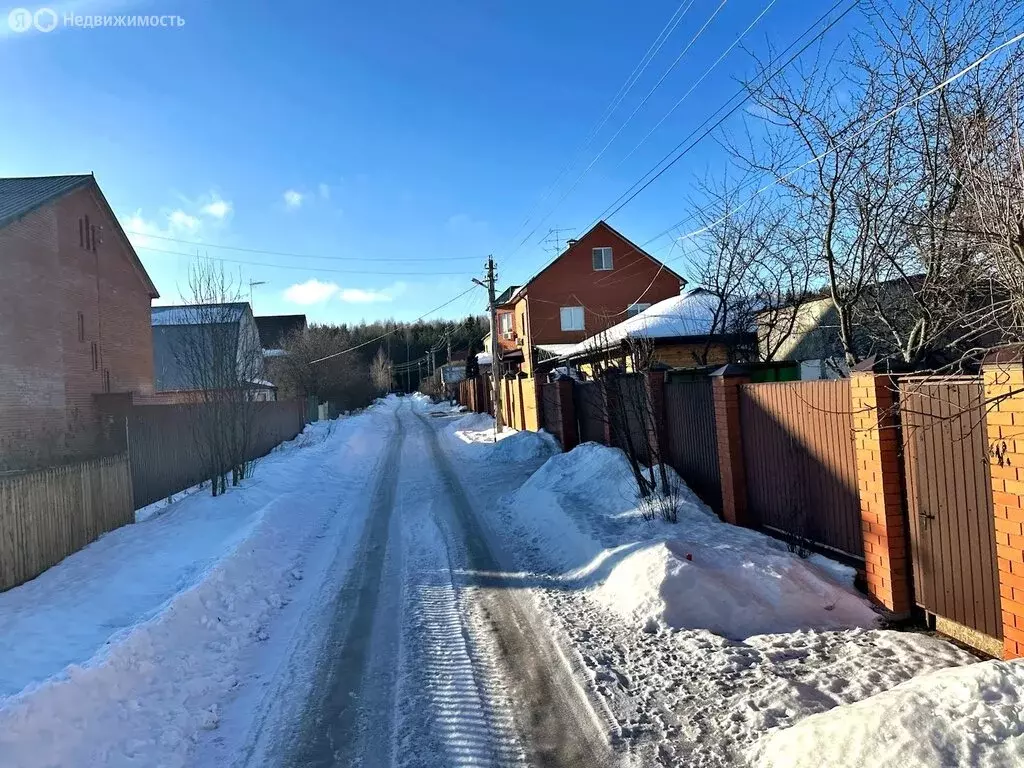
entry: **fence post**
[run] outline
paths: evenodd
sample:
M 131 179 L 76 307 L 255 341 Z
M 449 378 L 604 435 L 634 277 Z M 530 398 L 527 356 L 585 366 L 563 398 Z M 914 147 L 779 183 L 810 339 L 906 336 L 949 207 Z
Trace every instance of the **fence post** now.
M 851 372 L 851 406 L 855 436 L 855 453 L 858 491 L 865 556 L 865 567 L 868 592 L 871 598 L 896 615 L 907 615 L 911 608 L 910 565 L 907 553 L 908 533 L 904 510 L 896 411 L 895 384 L 888 375 L 874 373 L 872 360 L 867 360 Z
M 740 385 L 750 382 L 747 368 L 734 364 L 728 364 L 712 373 L 717 445 L 721 480 L 722 504 L 722 516 L 725 521 L 735 525 L 746 526 L 750 524 L 747 507 L 747 490 L 741 434 L 740 407 Z
M 985 359 L 982 370 L 983 375 L 989 460 L 992 483 L 998 577 L 1001 601 L 1003 636 L 1003 658 L 1011 659 L 1024 657 L 1024 507 L 1024 398 L 1024 348 L 1017 346 L 994 349 Z
M 567 452 L 571 450 L 579 444 L 579 438 L 574 401 L 574 381 L 568 377 L 560 377 L 554 384 L 558 417 L 558 424 L 563 450 Z
M 667 446 L 666 436 L 667 428 L 665 398 L 666 372 L 669 366 L 657 364 L 645 373 L 645 384 L 647 391 L 647 399 L 650 406 L 651 423 L 649 427 L 648 441 L 651 448 L 650 454 L 663 463 L 667 463 L 667 457 L 662 455 Z

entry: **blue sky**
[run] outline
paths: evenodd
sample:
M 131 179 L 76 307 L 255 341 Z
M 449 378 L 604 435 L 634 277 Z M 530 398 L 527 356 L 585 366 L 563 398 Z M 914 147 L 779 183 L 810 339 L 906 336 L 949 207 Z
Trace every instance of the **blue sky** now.
M 194 253 L 254 263 L 224 265 L 244 281 L 264 281 L 253 292 L 256 314 L 304 312 L 313 320 L 338 322 L 387 317 L 411 320 L 467 288 L 490 252 L 497 258 L 502 283 L 521 281 L 551 257 L 540 242 L 550 226 L 580 231 L 729 95 L 752 66 L 739 45 L 635 153 L 628 154 L 725 48 L 763 11 L 770 0 L 692 0 L 673 33 L 598 136 L 542 206 L 537 204 L 676 9 L 674 0 L 521 2 L 317 2 L 297 4 L 196 0 L 51 3 L 62 14 L 175 14 L 186 20 L 183 27 L 84 29 L 15 33 L 7 30 L 7 8 L 0 16 L 0 67 L 6 74 L 0 96 L 0 175 L 37 175 L 93 171 L 138 250 L 166 302 L 176 301 Z M 723 171 L 728 158 L 710 138 L 609 221 L 629 238 L 643 244 L 687 215 L 694 179 Z M 787 45 L 821 10 L 795 0 L 776 0 L 742 43 L 756 50 Z M 557 202 L 718 8 L 717 13 L 691 48 L 568 196 Z M 483 291 L 477 291 L 445 308 L 442 317 L 483 309 Z M 649 246 L 657 255 L 669 255 L 673 239 L 667 235 Z M 827 38 L 837 42 L 850 33 L 851 16 Z M 213 246 L 275 251 L 294 255 L 260 255 Z

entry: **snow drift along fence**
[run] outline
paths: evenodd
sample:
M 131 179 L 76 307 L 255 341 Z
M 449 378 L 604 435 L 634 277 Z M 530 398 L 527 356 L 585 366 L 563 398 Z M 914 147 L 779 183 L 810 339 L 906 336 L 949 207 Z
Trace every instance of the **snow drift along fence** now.
M 127 454 L 113 456 L 31 472 L 0 476 L 0 590 L 6 590 L 30 580 L 71 554 L 83 548 L 104 533 L 134 521 L 131 480 Z
M 140 508 L 209 479 L 207 470 L 195 445 L 196 424 L 209 417 L 209 407 L 205 404 L 134 406 L 128 414 L 128 440 L 135 509 Z M 252 403 L 256 410 L 252 443 L 247 458 L 251 460 L 264 456 L 280 443 L 295 437 L 304 427 L 305 404 L 302 400 Z

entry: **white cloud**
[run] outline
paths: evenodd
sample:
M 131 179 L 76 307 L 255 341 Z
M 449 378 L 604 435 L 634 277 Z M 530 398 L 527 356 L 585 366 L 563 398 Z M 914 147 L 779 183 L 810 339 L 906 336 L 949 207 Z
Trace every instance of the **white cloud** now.
M 169 223 L 171 227 L 193 232 L 198 228 L 200 223 L 198 218 L 179 209 L 173 211 L 168 218 Z
M 342 289 L 339 294 L 339 298 L 344 302 L 351 303 L 371 303 L 390 302 L 405 292 L 407 285 L 401 281 L 381 290 L 353 288 Z
M 318 186 L 318 191 L 321 198 L 325 200 L 329 200 L 331 193 L 331 189 L 329 185 L 325 183 L 320 183 Z
M 301 206 L 304 200 L 304 195 L 300 192 L 293 189 L 289 189 L 283 193 L 283 196 L 286 207 L 290 209 L 296 209 Z
M 302 283 L 295 284 L 287 288 L 284 292 L 285 299 L 291 302 L 302 305 L 310 305 L 324 302 L 339 292 L 339 286 L 334 282 L 322 282 L 314 278 Z
M 233 207 L 231 203 L 215 196 L 211 202 L 203 206 L 201 212 L 206 215 L 223 221 L 232 211 Z

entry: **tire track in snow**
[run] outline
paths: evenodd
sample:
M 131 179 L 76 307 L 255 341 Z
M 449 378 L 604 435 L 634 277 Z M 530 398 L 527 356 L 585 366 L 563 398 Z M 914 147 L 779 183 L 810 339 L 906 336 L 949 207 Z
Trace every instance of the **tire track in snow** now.
M 595 768 L 616 765 L 622 760 L 612 751 L 595 712 L 550 631 L 543 626 L 523 595 L 518 594 L 501 578 L 502 567 L 488 543 L 487 537 L 447 456 L 441 448 L 435 428 L 418 416 L 429 436 L 430 454 L 442 479 L 450 506 L 450 521 L 459 533 L 467 556 L 466 581 L 472 585 L 475 580 L 485 581 L 487 586 L 471 586 L 472 596 L 497 651 L 503 677 L 509 689 L 516 722 L 532 765 L 557 767 L 586 766 Z
M 297 727 L 299 736 L 284 764 L 304 768 L 326 766 L 367 764 L 366 756 L 375 756 L 372 761 L 390 765 L 390 755 L 381 755 L 381 743 L 371 744 L 368 731 L 390 733 L 392 706 L 380 706 L 379 698 L 366 694 L 376 689 L 376 693 L 392 689 L 394 684 L 379 679 L 380 667 L 374 664 L 372 654 L 377 652 L 373 645 L 380 635 L 374 631 L 380 597 L 386 592 L 380 589 L 389 563 L 388 547 L 399 477 L 398 466 L 404 435 L 399 406 L 395 414 L 396 429 L 392 434 L 372 496 L 369 519 L 360 541 L 356 558 L 348 579 L 339 592 L 333 609 L 330 634 L 319 662 L 315 682 Z M 366 699 L 379 707 L 374 712 L 366 705 Z M 392 569 L 399 567 L 393 559 L 390 563 Z

